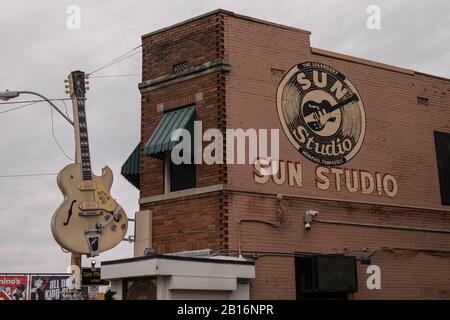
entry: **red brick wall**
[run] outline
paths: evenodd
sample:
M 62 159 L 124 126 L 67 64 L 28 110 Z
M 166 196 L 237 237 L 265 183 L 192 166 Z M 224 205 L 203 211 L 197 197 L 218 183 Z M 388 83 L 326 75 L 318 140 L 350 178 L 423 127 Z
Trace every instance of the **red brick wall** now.
M 153 249 L 158 253 L 166 253 L 204 249 L 208 248 L 217 251 L 223 248 L 223 224 L 220 219 L 219 211 L 219 192 L 199 196 L 195 196 L 160 202 L 140 206 L 142 210 L 149 209 L 153 210 Z
M 289 215 L 288 223 L 280 225 L 275 213 L 279 207 L 278 201 L 274 195 L 263 195 L 238 192 L 230 192 L 229 199 L 230 214 L 229 221 L 229 249 L 233 254 L 237 254 L 239 238 L 237 224 L 239 219 L 251 219 L 267 221 L 279 225 L 278 227 L 252 222 L 242 222 L 240 227 L 241 249 L 244 255 L 251 258 L 255 253 L 263 256 L 257 259 L 256 279 L 252 281 L 252 299 L 295 299 L 294 257 L 264 256 L 264 252 L 274 254 L 314 253 L 354 255 L 360 257 L 378 250 L 372 257 L 372 263 L 381 267 L 381 290 L 367 290 L 366 283 L 368 276 L 366 272 L 367 266 L 362 265 L 358 267 L 359 292 L 353 295 L 355 299 L 416 298 L 431 298 L 430 287 L 440 291 L 443 298 L 450 298 L 450 252 L 449 234 L 432 233 L 420 231 L 396 230 L 355 226 L 338 225 L 313 222 L 309 232 L 304 229 L 303 216 L 306 210 L 318 210 L 320 219 L 356 223 L 392 225 L 450 230 L 450 217 L 437 211 L 430 211 L 396 208 L 366 204 L 331 202 L 324 200 L 291 199 L 282 201 Z M 368 248 L 369 252 L 364 254 L 353 252 L 364 247 Z M 430 252 L 425 250 L 441 250 L 449 253 Z M 393 251 L 380 249 L 384 248 L 398 248 Z
M 343 253 L 363 247 L 378 250 L 383 247 L 412 249 L 405 251 L 378 251 L 371 262 L 381 267 L 382 290 L 367 290 L 366 285 L 366 266 L 358 266 L 359 290 L 353 298 L 358 299 L 403 298 L 407 299 L 428 298 L 450 298 L 450 272 L 449 247 L 450 234 L 314 223 L 309 233 L 304 230 L 303 214 L 307 210 L 317 210 L 321 219 L 450 230 L 450 208 L 441 205 L 433 134 L 433 130 L 450 132 L 450 114 L 447 109 L 450 104 L 450 82 L 436 77 L 404 72 L 313 53 L 309 45 L 309 35 L 301 31 L 289 30 L 236 17 L 229 17 L 227 34 L 231 70 L 227 84 L 227 123 L 230 128 L 280 128 L 280 157 L 285 160 L 301 162 L 303 171 L 303 187 L 291 187 L 287 184 L 277 185 L 270 181 L 265 184 L 256 184 L 253 179 L 253 167 L 249 165 L 229 165 L 227 190 L 242 190 L 229 196 L 229 249 L 236 254 L 238 247 L 237 221 L 243 219 L 265 220 L 276 223 L 275 214 L 277 207 L 276 194 L 291 195 L 288 207 L 291 220 L 289 225 L 276 228 L 260 223 L 241 223 L 241 250 L 253 252 L 279 252 L 291 255 L 296 252 L 323 253 Z M 271 68 L 287 71 L 296 64 L 306 61 L 317 61 L 332 66 L 347 76 L 356 87 L 363 101 L 367 118 L 365 139 L 360 151 L 344 168 L 394 174 L 400 187 L 396 198 L 333 190 L 321 191 L 316 187 L 315 176 L 316 165 L 299 154 L 285 136 L 278 118 L 276 108 L 276 91 L 281 78 L 280 72 L 272 72 Z M 259 299 L 295 298 L 294 258 L 290 257 L 275 257 L 265 256 L 257 259 L 256 278 L 251 285 L 251 297 Z M 427 108 L 417 104 L 417 95 L 429 98 L 430 103 Z M 442 253 L 425 253 L 419 249 L 449 251 Z M 425 207 L 420 210 L 393 206 Z M 308 200 L 301 197 L 317 197 L 325 200 Z M 325 201 L 329 199 L 347 202 Z M 272 196 L 261 196 L 261 192 Z
M 332 199 L 342 198 L 352 201 L 359 201 L 449 209 L 441 205 L 433 130 L 450 132 L 450 114 L 447 109 L 450 104 L 450 82 L 437 78 L 418 74 L 412 75 L 312 53 L 309 44 L 309 35 L 303 32 L 283 29 L 275 26 L 261 24 L 231 16 L 228 22 L 229 59 L 232 66 L 227 87 L 227 119 L 229 128 L 271 128 L 280 130 L 280 155 L 282 159 L 300 162 L 303 166 L 304 178 L 304 187 L 298 190 L 285 186 L 278 186 L 270 182 L 264 185 L 254 184 L 251 165 L 230 166 L 228 173 L 230 189 L 249 190 L 257 192 L 295 193 Z M 315 186 L 315 170 L 317 165 L 303 157 L 288 140 L 283 131 L 277 115 L 276 102 L 276 91 L 282 76 L 272 74 L 271 68 L 287 71 L 297 64 L 306 61 L 316 61 L 332 66 L 349 78 L 357 89 L 363 101 L 366 115 L 366 133 L 361 149 L 355 157 L 341 168 L 345 168 L 392 174 L 398 182 L 399 189 L 396 197 L 379 196 L 375 193 L 366 196 L 360 192 L 352 193 L 347 191 L 337 192 L 333 190 L 321 191 Z M 430 103 L 428 107 L 419 106 L 416 99 L 419 95 L 429 98 Z
M 201 197 L 190 197 L 177 200 L 167 200 L 152 204 L 141 204 L 141 210 L 153 209 L 153 245 L 156 252 L 162 253 L 209 248 L 215 250 L 223 249 L 224 245 L 225 227 L 223 199 L 216 193 Z M 216 14 L 158 33 L 143 37 L 143 82 L 159 77 L 173 74 L 173 65 L 184 61 L 189 69 L 219 59 L 226 58 L 223 32 L 225 21 L 223 14 Z M 223 129 L 225 124 L 224 75 L 224 71 L 217 71 L 186 81 L 174 83 L 142 93 L 141 130 L 141 150 L 163 116 L 163 112 L 157 112 L 157 105 L 164 104 L 164 111 L 192 104 L 196 105 L 196 120 L 202 120 L 203 130 L 211 128 Z M 164 193 L 163 161 L 145 155 L 141 152 L 141 166 L 140 197 L 143 198 Z M 210 165 L 202 164 L 197 166 L 197 188 L 223 183 L 227 177 L 223 165 Z M 200 101 L 197 94 L 200 94 Z
M 303 187 L 291 187 L 270 182 L 261 185 L 253 182 L 253 169 L 251 165 L 199 166 L 197 172 L 197 185 L 202 187 L 224 182 L 226 191 L 193 197 L 162 201 L 152 205 L 141 205 L 141 209 L 153 208 L 153 245 L 159 253 L 209 248 L 214 250 L 229 249 L 231 254 L 237 254 L 239 237 L 236 224 L 243 219 L 263 220 L 278 224 L 275 215 L 277 208 L 276 194 L 286 194 L 289 224 L 275 228 L 265 224 L 250 222 L 241 224 L 241 249 L 256 260 L 256 279 L 251 282 L 251 298 L 295 299 L 295 279 L 293 254 L 297 252 L 355 254 L 350 252 L 365 246 L 376 251 L 371 262 L 381 267 L 381 290 L 367 290 L 365 283 L 368 276 L 363 265 L 358 266 L 359 291 L 350 298 L 361 299 L 406 298 L 450 298 L 448 290 L 450 286 L 449 234 L 330 224 L 314 222 L 311 231 L 304 231 L 303 215 L 306 210 L 318 210 L 320 219 L 357 223 L 388 224 L 408 227 L 450 230 L 450 208 L 441 205 L 433 136 L 433 130 L 450 132 L 450 115 L 446 109 L 450 102 L 450 82 L 439 78 L 375 65 L 369 62 L 340 58 L 312 52 L 309 41 L 309 33 L 265 23 L 222 12 L 183 24 L 143 39 L 143 81 L 173 72 L 172 65 L 186 60 L 189 68 L 218 58 L 227 58 L 231 64 L 231 73 L 214 73 L 142 94 L 142 147 L 163 115 L 156 111 L 156 104 L 175 105 L 202 91 L 205 99 L 197 103 L 197 120 L 203 120 L 204 129 L 211 127 L 280 129 L 280 155 L 282 159 L 299 162 L 303 165 Z M 295 150 L 282 131 L 276 111 L 276 90 L 283 73 L 296 64 L 305 61 L 318 61 L 332 66 L 347 76 L 356 87 L 364 102 L 367 124 L 364 142 L 360 151 L 344 168 L 392 174 L 398 180 L 399 190 L 396 198 L 333 190 L 319 191 L 315 184 L 315 164 L 307 160 Z M 141 198 L 163 193 L 162 162 L 143 156 L 141 160 Z M 428 97 L 431 104 L 427 107 L 417 105 L 416 96 Z M 285 256 L 260 256 L 265 251 Z M 380 248 L 398 248 L 386 250 Z
M 143 50 L 143 68 L 142 66 L 143 81 L 164 75 L 173 73 L 173 65 L 177 64 L 181 62 L 186 62 L 187 67 L 192 67 L 220 58 L 220 53 L 218 53 L 218 28 L 220 23 L 220 19 L 219 15 L 211 15 L 201 19 L 197 20 L 157 33 L 144 36 L 142 40 Z

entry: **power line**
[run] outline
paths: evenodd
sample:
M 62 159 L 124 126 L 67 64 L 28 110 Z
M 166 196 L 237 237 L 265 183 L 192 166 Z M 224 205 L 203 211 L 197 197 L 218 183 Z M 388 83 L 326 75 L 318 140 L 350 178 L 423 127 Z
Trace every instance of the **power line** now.
M 142 44 L 130 50 L 116 58 L 110 61 L 102 66 L 87 74 L 89 76 L 112 65 L 117 63 L 134 55 L 143 51 L 137 51 L 133 53 L 133 51 L 134 51 L 142 47 Z
M 18 174 L 4 175 L 0 175 L 0 178 L 14 178 L 27 177 L 44 176 L 50 176 L 57 175 L 57 173 L 31 173 L 29 174 Z
M 57 139 L 55 135 L 54 126 L 53 109 L 51 105 L 50 104 L 51 118 L 51 122 L 52 136 L 54 140 L 58 146 L 60 150 L 69 160 L 73 161 L 75 160 L 66 154 L 68 153 L 66 153 Z M 47 100 L 38 100 L 21 106 L 2 111 L 0 111 L 0 114 L 5 113 L 24 108 L 30 106 L 39 102 L 45 101 Z M 66 113 L 68 117 L 67 107 L 63 101 L 64 104 L 66 108 Z
M 62 100 L 62 101 L 64 105 L 66 115 L 70 120 L 70 117 L 68 113 L 68 108 L 64 100 Z
M 13 101 L 4 102 L 0 102 L 0 105 L 2 105 L 16 104 L 25 103 L 37 102 L 52 101 L 59 101 L 72 100 L 69 98 L 55 98 L 46 100 L 45 99 L 31 100 Z
M 142 76 L 142 74 L 119 74 L 117 75 L 106 75 L 94 76 L 90 77 L 90 79 L 97 78 L 107 78 L 124 77 L 129 77 Z
M 130 54 L 118 60 L 112 62 L 97 70 L 99 71 L 106 68 L 111 66 L 122 61 L 127 59 L 137 54 L 143 52 L 141 51 L 137 51 L 135 52 Z M 88 73 L 88 78 L 91 74 L 93 73 L 89 74 Z M 95 72 L 97 72 L 96 70 Z
M 36 102 L 32 102 L 18 107 L 16 107 L 6 110 L 0 111 L 0 114 L 6 113 L 16 110 L 24 108 L 30 106 L 39 102 L 41 101 L 34 101 Z
M 69 160 L 74 161 L 74 159 L 67 155 L 67 154 L 62 147 L 58 141 L 55 135 L 54 128 L 53 110 L 53 109 L 50 105 L 51 115 L 51 119 L 52 135 L 54 140 L 58 146 L 60 150 Z

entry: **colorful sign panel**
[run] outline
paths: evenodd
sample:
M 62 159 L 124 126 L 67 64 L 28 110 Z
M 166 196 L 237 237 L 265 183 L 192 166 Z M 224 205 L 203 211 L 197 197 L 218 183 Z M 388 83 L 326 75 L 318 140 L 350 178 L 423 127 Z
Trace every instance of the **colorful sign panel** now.
M 27 300 L 28 277 L 21 275 L 6 275 L 4 276 L 0 276 L 0 300 Z
M 30 281 L 30 300 L 61 300 L 68 290 L 68 275 L 57 275 L 53 276 L 37 275 L 32 275 Z

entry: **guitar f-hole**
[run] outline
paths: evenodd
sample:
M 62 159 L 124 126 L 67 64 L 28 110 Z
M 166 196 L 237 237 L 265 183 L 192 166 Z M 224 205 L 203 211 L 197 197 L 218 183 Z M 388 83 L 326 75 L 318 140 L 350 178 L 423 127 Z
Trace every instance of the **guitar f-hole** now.
M 76 201 L 77 200 L 73 200 L 71 204 L 70 208 L 68 212 L 68 216 L 66 222 L 63 223 L 64 226 L 67 226 L 69 222 L 73 212 L 73 206 Z

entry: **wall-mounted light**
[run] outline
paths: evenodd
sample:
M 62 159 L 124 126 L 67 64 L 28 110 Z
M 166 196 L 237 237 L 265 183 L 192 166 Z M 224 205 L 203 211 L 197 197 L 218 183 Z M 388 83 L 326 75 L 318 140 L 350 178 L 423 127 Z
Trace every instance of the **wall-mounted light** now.
M 154 250 L 151 248 L 145 248 L 144 252 L 144 256 L 154 255 L 152 254 L 154 254 Z
M 315 217 L 319 214 L 318 213 L 317 211 L 309 210 L 305 212 L 304 219 L 305 227 L 304 225 L 305 230 L 309 231 L 311 229 L 311 225 L 313 220 L 313 217 Z

